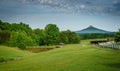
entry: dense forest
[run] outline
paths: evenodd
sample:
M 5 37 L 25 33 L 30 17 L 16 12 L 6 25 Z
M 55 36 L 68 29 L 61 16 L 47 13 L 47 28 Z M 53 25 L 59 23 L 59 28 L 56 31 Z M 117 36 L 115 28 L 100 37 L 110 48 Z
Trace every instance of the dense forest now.
M 81 40 L 92 39 L 97 39 L 108 38 L 106 39 L 113 38 L 114 36 L 113 32 L 112 34 L 106 34 L 108 33 L 103 34 L 102 32 L 102 34 L 98 33 L 94 33 L 90 34 L 79 34 Z
M 115 33 L 114 38 L 115 42 L 120 42 L 120 28 L 119 31 Z
M 117 31 L 115 35 L 113 34 L 114 35 L 104 34 L 87 34 L 79 35 L 74 32 L 73 32 L 69 30 L 64 31 L 60 31 L 58 27 L 56 27 L 58 26 L 54 24 L 50 24 L 46 25 L 44 29 L 38 29 L 40 28 L 33 29 L 27 24 L 21 22 L 19 23 L 14 23 L 2 22 L 0 19 L 0 44 L 9 46 L 14 47 L 18 47 L 22 49 L 25 49 L 26 46 L 36 46 L 49 45 L 47 46 L 52 45 L 56 45 L 60 43 L 68 44 L 72 44 L 79 43 L 81 38 L 81 40 L 84 39 L 89 39 L 104 38 L 114 37 L 114 39 L 117 43 L 118 42 L 120 41 L 120 29 L 118 32 Z
M 64 31 L 60 31 L 58 27 L 56 27 L 58 26 L 54 24 L 50 24 L 46 25 L 45 29 L 41 29 L 37 28 L 38 29 L 33 29 L 27 24 L 21 22 L 19 23 L 14 23 L 2 22 L 0 19 L 0 44 L 9 46 L 14 47 L 18 47 L 22 49 L 25 49 L 27 45 L 28 46 L 36 46 L 49 45 L 47 46 L 51 45 L 55 45 L 60 43 L 69 44 L 78 43 L 80 42 L 80 38 L 79 37 L 76 33 L 69 30 Z

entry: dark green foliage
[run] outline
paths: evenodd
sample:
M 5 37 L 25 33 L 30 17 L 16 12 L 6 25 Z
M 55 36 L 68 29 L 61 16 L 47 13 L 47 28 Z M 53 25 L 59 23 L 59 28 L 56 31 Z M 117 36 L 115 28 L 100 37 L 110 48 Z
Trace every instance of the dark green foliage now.
M 15 47 L 19 47 L 21 49 L 25 49 L 26 46 L 31 46 L 40 45 L 38 46 L 45 45 L 55 45 L 62 42 L 63 43 L 69 44 L 70 42 L 70 44 L 73 43 L 79 43 L 79 40 L 80 42 L 78 35 L 74 32 L 69 31 L 71 30 L 60 32 L 58 27 L 56 27 L 58 26 L 54 24 L 50 24 L 46 25 L 45 29 L 36 29 L 32 30 L 30 26 L 29 28 L 29 25 L 25 24 L 21 22 L 22 23 L 13 23 L 11 24 L 7 22 L 4 22 L 0 21 L 0 43 L 2 43 L 9 46 Z M 10 32 L 7 32 L 8 31 Z
M 22 23 L 13 23 L 11 24 L 7 22 L 4 22 L 0 21 L 0 29 L 3 30 L 16 31 L 23 31 L 27 33 L 28 34 L 29 34 L 33 31 L 32 30 L 29 26 L 30 25 L 25 24 L 21 22 Z
M 36 35 L 32 38 L 36 39 L 36 43 L 39 45 L 45 45 L 46 44 L 45 39 L 45 34 L 44 30 L 40 29 L 36 29 L 32 31 L 34 32 L 33 33 Z
M 79 34 L 80 38 L 80 39 L 84 40 L 85 39 L 96 39 L 99 38 L 97 39 L 102 38 L 110 38 L 114 36 L 114 34 L 100 34 L 95 33 L 91 34 Z
M 69 42 L 69 35 L 70 31 L 68 30 L 66 31 L 62 31 L 60 34 L 60 42 L 62 42 L 68 44 Z
M 46 39 L 46 43 L 47 45 L 51 45 L 58 44 L 57 41 L 57 40 L 59 36 L 59 28 L 54 24 L 48 24 L 45 28 Z
M 22 23 L 22 22 L 18 24 L 19 23 L 12 23 L 12 24 L 5 22 L 0 21 L 0 30 L 1 28 L 0 36 L 0 40 L 1 38 L 0 43 L 5 43 L 5 41 L 8 41 L 9 39 L 9 42 L 7 42 L 6 45 L 13 46 L 17 47 L 19 43 L 23 42 L 25 45 L 29 46 L 36 45 L 35 39 L 31 37 L 35 37 L 31 35 L 33 34 L 31 27 L 30 29 L 29 25 Z M 5 31 L 8 31 L 9 29 L 9 33 Z
M 79 43 L 80 42 L 80 38 L 79 37 L 75 32 L 71 32 L 70 35 L 69 39 L 69 43 Z
M 10 39 L 10 33 L 8 31 L 4 31 L 0 30 L 0 44 L 3 43 L 4 43 Z
M 80 38 L 79 37 L 75 32 L 72 32 L 69 30 L 65 31 L 62 31 L 60 34 L 60 42 L 62 42 L 68 44 L 75 43 L 79 43 L 80 42 Z
M 30 26 L 21 22 L 20 24 L 15 23 L 11 24 L 11 31 L 23 31 L 26 32 L 29 36 L 30 34 L 32 31 L 33 30 L 29 27 Z
M 116 42 L 120 42 L 120 29 L 118 33 L 117 31 L 114 36 L 115 43 Z
M 10 46 L 14 46 L 15 47 L 19 45 L 19 43 L 23 43 L 28 46 L 31 46 L 36 44 L 34 40 L 28 35 L 26 34 L 28 33 L 24 32 L 19 31 L 17 32 L 12 32 L 10 40 L 8 44 Z
M 20 50 L 25 50 L 26 49 L 26 45 L 22 42 L 18 44 L 18 48 L 22 49 Z
M 8 24 L 10 23 L 0 21 L 0 29 L 3 30 L 11 30 L 11 24 Z
M 4 58 L 0 57 L 0 62 L 4 62 L 6 60 Z

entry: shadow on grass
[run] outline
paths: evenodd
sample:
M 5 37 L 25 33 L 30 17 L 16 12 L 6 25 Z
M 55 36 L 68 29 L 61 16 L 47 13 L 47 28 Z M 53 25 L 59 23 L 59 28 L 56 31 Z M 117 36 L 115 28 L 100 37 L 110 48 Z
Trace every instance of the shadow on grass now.
M 109 64 L 105 64 L 105 65 L 110 67 L 119 68 L 120 70 L 120 63 L 111 63 Z
M 27 48 L 27 50 L 31 52 L 36 53 L 42 52 L 54 49 L 55 48 Z

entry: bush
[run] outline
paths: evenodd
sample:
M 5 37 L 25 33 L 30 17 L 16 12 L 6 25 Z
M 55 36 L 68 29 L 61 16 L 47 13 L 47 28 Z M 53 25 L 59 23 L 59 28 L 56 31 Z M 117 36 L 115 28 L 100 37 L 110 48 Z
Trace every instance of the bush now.
M 4 43 L 10 39 L 10 33 L 7 31 L 1 31 L 0 29 L 0 44 L 3 43 Z
M 115 43 L 116 42 L 120 42 L 120 31 L 118 32 L 116 32 L 114 36 Z
M 23 43 L 19 43 L 18 48 L 22 50 L 25 50 L 26 49 L 26 45 Z
M 4 58 L 0 57 L 0 62 L 4 62 L 6 60 Z
M 61 43 L 62 42 L 66 44 L 75 44 L 80 42 L 80 38 L 79 37 L 76 33 L 69 30 L 65 31 L 63 31 L 61 32 L 59 38 Z
M 36 45 L 36 41 L 34 39 L 33 40 L 29 34 L 28 36 L 26 32 L 18 31 L 16 32 L 12 32 L 11 34 L 10 41 L 7 42 L 8 47 L 9 46 L 16 47 L 21 46 L 21 42 L 23 45 L 23 43 L 27 46 L 31 46 Z

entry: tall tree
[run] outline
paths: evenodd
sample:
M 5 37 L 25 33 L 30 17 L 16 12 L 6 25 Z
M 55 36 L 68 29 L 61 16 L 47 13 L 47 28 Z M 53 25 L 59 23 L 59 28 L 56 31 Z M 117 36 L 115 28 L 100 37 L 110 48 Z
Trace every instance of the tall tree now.
M 49 24 L 45 27 L 46 39 L 46 44 L 48 45 L 52 45 L 57 44 L 57 42 L 59 35 L 59 28 L 54 24 Z
M 36 40 L 37 44 L 40 45 L 45 45 L 46 44 L 45 41 L 45 33 L 43 29 L 37 29 L 39 28 L 33 30 L 34 35 L 35 33 L 34 37 Z M 35 37 L 35 36 L 36 36 L 37 37 Z
M 115 42 L 120 42 L 120 30 L 119 28 L 119 32 L 116 32 L 114 38 L 115 38 Z
M 8 31 L 4 31 L 0 30 L 0 44 L 3 43 L 7 42 L 8 40 L 9 42 L 10 36 L 10 32 Z
M 17 45 L 17 48 L 19 44 L 24 43 L 25 45 L 30 46 L 35 45 L 35 41 L 30 37 L 32 36 L 28 36 L 26 32 L 18 31 L 16 32 L 12 32 L 11 34 L 10 41 L 8 43 L 9 46 L 13 46 L 16 47 Z
M 79 43 L 80 42 L 80 38 L 79 37 L 75 32 L 72 32 L 69 30 L 65 31 L 62 31 L 60 34 L 60 42 L 62 42 L 68 44 L 75 43 Z
M 69 30 L 65 31 L 63 31 L 60 33 L 60 37 L 58 38 L 60 38 L 60 42 L 68 44 L 69 42 L 69 35 L 71 31 Z

